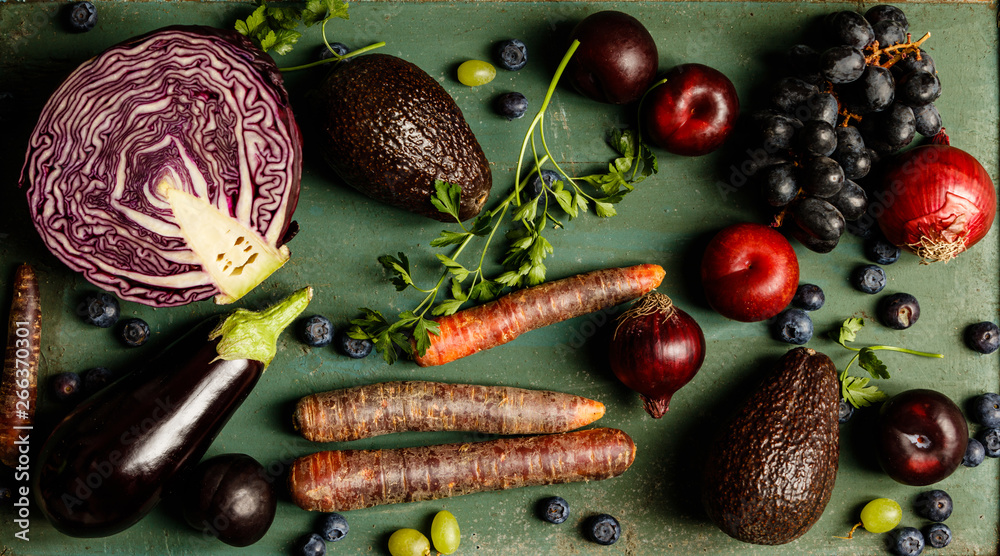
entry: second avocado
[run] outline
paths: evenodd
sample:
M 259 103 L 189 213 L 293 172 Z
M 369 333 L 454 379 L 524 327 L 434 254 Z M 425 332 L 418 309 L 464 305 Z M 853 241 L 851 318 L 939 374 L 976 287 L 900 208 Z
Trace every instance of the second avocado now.
M 769 375 L 736 412 L 709 450 L 704 472 L 703 503 L 710 518 L 728 535 L 743 542 L 767 545 L 785 544 L 804 534 L 819 519 L 831 497 L 838 469 L 839 455 L 839 382 L 836 368 L 828 356 L 801 346 L 791 350 L 781 357 Z
M 327 161 L 345 182 L 372 198 L 437 220 L 448 221 L 453 218 L 433 207 L 431 200 L 435 192 L 435 179 L 462 186 L 459 219 L 466 220 L 477 215 L 487 200 L 492 184 L 490 167 L 482 149 L 454 100 L 436 80 L 415 65 L 398 57 L 384 54 L 370 54 L 353 59 L 332 71 L 322 84 L 317 94 L 322 150 Z

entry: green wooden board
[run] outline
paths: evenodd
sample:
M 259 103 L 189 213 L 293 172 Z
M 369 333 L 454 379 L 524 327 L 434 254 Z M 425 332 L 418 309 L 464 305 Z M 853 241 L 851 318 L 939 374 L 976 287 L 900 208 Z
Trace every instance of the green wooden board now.
M 548 262 L 550 279 L 602 267 L 648 262 L 662 264 L 668 273 L 660 289 L 698 320 L 707 336 L 708 354 L 700 374 L 676 396 L 663 420 L 648 418 L 637 396 L 615 381 L 604 359 L 607 324 L 618 311 L 593 314 L 527 334 L 508 345 L 437 368 L 421 369 L 406 361 L 390 367 L 375 357 L 355 362 L 327 349 L 310 349 L 286 333 L 272 367 L 214 444 L 210 453 L 247 452 L 262 461 L 278 481 L 294 457 L 337 445 L 314 445 L 298 437 L 290 427 L 290 405 L 302 395 L 333 388 L 392 379 L 429 379 L 556 389 L 600 399 L 609 410 L 599 424 L 623 429 L 635 438 L 639 450 L 634 466 L 622 477 L 602 482 L 525 489 L 348 512 L 352 533 L 329 549 L 331 554 L 385 554 L 388 535 L 400 526 L 428 530 L 434 512 L 448 508 L 463 526 L 462 554 L 885 554 L 885 536 L 859 532 L 853 541 L 835 539 L 852 528 L 861 505 L 873 497 L 893 497 L 904 506 L 904 525 L 923 526 L 910 506 L 921 489 L 897 484 L 880 472 L 861 443 L 863 419 L 845 426 L 837 486 L 822 519 L 802 538 L 782 547 L 751 546 L 729 539 L 703 516 L 696 487 L 700 446 L 763 370 L 789 347 L 770 338 L 766 323 L 741 324 L 719 317 L 704 304 L 695 278 L 701 248 L 712 233 L 730 223 L 763 218 L 750 187 L 736 187 L 741 153 L 730 150 L 691 160 L 660 152 L 660 172 L 624 199 L 615 218 L 579 217 L 548 236 L 556 249 Z M 430 73 L 456 98 L 494 167 L 494 201 L 509 191 L 518 148 L 529 119 L 509 122 L 491 113 L 490 100 L 501 91 L 521 90 L 537 107 L 564 47 L 562 36 L 582 16 L 606 7 L 639 16 L 657 38 L 662 68 L 695 61 L 719 68 L 735 82 L 746 111 L 762 107 L 761 94 L 780 70 L 768 61 L 783 48 L 804 40 L 814 18 L 837 9 L 868 8 L 862 4 L 694 2 L 452 2 L 412 3 L 360 1 L 351 6 L 351 19 L 330 25 L 329 36 L 356 47 L 381 40 L 389 44 L 381 51 L 405 57 Z M 154 328 L 153 342 L 139 349 L 123 349 L 110 332 L 85 325 L 75 314 L 79 298 L 94 288 L 47 253 L 27 217 L 23 195 L 15 188 L 27 137 L 47 95 L 75 65 L 122 39 L 169 24 L 203 24 L 226 27 L 250 12 L 251 4 L 216 2 L 104 2 L 96 30 L 78 36 L 60 30 L 59 3 L 0 3 L 0 287 L 5 315 L 14 266 L 26 260 L 40 273 L 44 314 L 42 380 L 55 373 L 104 365 L 118 370 L 140 363 L 191 323 L 221 310 L 209 302 L 163 310 L 124 302 L 123 314 L 145 318 Z M 442 225 L 378 204 L 341 185 L 308 147 L 292 261 L 237 305 L 259 307 L 309 283 L 317 290 L 310 311 L 344 322 L 364 306 L 395 313 L 419 301 L 412 293 L 396 293 L 375 257 L 405 251 L 425 282 L 437 278 L 436 261 L 428 245 Z M 998 235 L 994 229 L 981 244 L 949 264 L 922 265 L 911 255 L 888 267 L 888 292 L 907 291 L 919 297 L 924 315 L 915 327 L 898 333 L 873 323 L 860 334 L 859 343 L 897 345 L 939 351 L 946 358 L 933 360 L 891 353 L 883 357 L 894 377 L 880 384 L 889 393 L 930 386 L 962 402 L 983 391 L 1000 391 L 997 356 L 978 356 L 961 345 L 961 332 L 968 323 L 998 319 Z M 983 2 L 966 4 L 906 3 L 912 30 L 934 34 L 926 46 L 936 61 L 945 93 L 938 104 L 954 144 L 977 156 L 996 182 L 998 172 L 997 35 L 995 7 Z M 241 552 L 193 532 L 167 503 L 130 530 L 106 539 L 76 539 L 59 534 L 32 508 L 28 542 L 17 539 L 11 508 L 0 510 L 0 554 L 220 554 Z M 609 129 L 633 121 L 629 109 L 594 104 L 563 87 L 556 93 L 546 122 L 548 143 L 559 162 L 578 175 L 598 170 L 614 156 L 603 140 Z M 852 354 L 824 337 L 848 316 L 873 317 L 877 298 L 854 291 L 846 281 L 850 270 L 864 262 L 861 239 L 848 235 L 833 254 L 817 255 L 796 244 L 803 279 L 825 289 L 827 305 L 813 314 L 818 336 L 808 344 L 844 366 Z M 994 554 L 998 548 L 1000 476 L 996 459 L 974 469 L 962 468 L 940 484 L 956 501 L 949 523 L 956 536 L 947 554 Z M 458 84 L 453 70 L 463 59 L 488 57 L 492 42 L 513 36 L 526 40 L 533 59 L 522 72 L 501 72 L 491 84 L 471 89 Z M 313 526 L 319 516 L 301 511 L 283 495 L 273 529 L 245 554 L 288 554 L 293 540 Z M 617 515 L 624 527 L 622 540 L 609 548 L 591 544 L 581 536 L 582 519 L 600 511 Z M 485 439 L 479 434 L 402 434 L 352 443 L 350 447 L 389 447 Z M 556 494 L 568 499 L 574 511 L 568 523 L 554 527 L 532 513 L 537 499 Z M 307 59 L 321 40 L 312 28 L 295 52 L 277 61 L 287 67 Z M 288 88 L 298 96 L 319 79 L 319 71 L 288 75 Z M 43 393 L 41 412 L 52 417 L 63 410 Z

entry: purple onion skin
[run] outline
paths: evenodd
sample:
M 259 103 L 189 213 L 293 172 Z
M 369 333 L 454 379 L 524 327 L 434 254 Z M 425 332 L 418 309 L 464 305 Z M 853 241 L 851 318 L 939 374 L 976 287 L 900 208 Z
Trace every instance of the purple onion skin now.
M 613 336 L 609 351 L 611 368 L 619 380 L 642 396 L 644 408 L 653 418 L 661 418 L 667 411 L 673 394 L 693 379 L 704 361 L 706 346 L 704 335 L 700 327 L 692 317 L 672 304 L 666 296 L 653 292 L 638 301 L 634 307 L 622 315 Z
M 237 32 L 198 26 L 170 26 L 124 41 L 80 65 L 48 101 L 32 134 L 20 180 L 35 227 L 54 255 L 95 285 L 128 300 L 154 306 L 177 306 L 215 296 L 221 291 L 192 253 L 157 185 L 167 177 L 178 188 L 203 199 L 260 235 L 263 243 L 280 248 L 298 200 L 301 174 L 302 140 L 282 78 L 272 59 Z

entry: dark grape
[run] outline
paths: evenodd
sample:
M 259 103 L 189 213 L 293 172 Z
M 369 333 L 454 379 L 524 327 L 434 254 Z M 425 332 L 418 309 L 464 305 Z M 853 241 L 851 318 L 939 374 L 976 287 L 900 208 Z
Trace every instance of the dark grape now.
M 826 199 L 827 201 L 839 210 L 846 221 L 853 221 L 863 216 L 867 208 L 867 196 L 863 188 L 851 180 L 846 180 L 842 188 L 834 195 Z
M 816 238 L 800 228 L 798 224 L 793 222 L 789 229 L 791 235 L 801 242 L 804 246 L 813 251 L 819 253 L 828 253 L 835 249 L 839 242 L 839 237 L 831 240 L 824 240 Z
M 837 122 L 839 106 L 836 98 L 832 93 L 820 92 L 810 96 L 806 101 L 795 107 L 792 114 L 801 121 L 824 121 L 835 127 Z
M 771 101 L 773 106 L 779 110 L 787 114 L 794 114 L 795 108 L 809 99 L 809 97 L 818 92 L 818 88 L 816 86 L 796 77 L 784 77 L 775 86 L 772 92 Z
M 836 127 L 837 132 L 838 146 L 831 157 L 838 162 L 843 170 L 846 178 L 851 180 L 863 178 L 870 172 L 872 161 L 860 132 L 856 127 L 848 125 Z
M 859 128 L 864 138 L 866 145 L 870 147 L 879 155 L 890 154 L 909 144 L 915 136 L 915 120 L 913 111 L 909 106 L 896 102 L 888 109 L 878 114 L 864 119 Z M 872 160 L 877 163 L 877 158 Z
M 820 69 L 822 74 L 826 79 L 835 84 L 841 84 L 853 82 L 861 76 L 866 66 L 865 56 L 861 50 L 852 46 L 842 45 L 829 48 L 820 55 Z
M 927 104 L 913 108 L 916 132 L 926 137 L 932 137 L 939 133 L 943 125 L 941 117 L 939 112 L 932 102 Z
M 832 241 L 841 237 L 846 225 L 844 217 L 835 206 L 825 200 L 811 196 L 801 196 L 789 205 L 789 214 L 803 231 L 812 237 L 824 241 Z
M 941 84 L 936 74 L 921 70 L 917 70 L 902 76 L 897 83 L 896 90 L 899 101 L 909 106 L 921 106 L 934 101 L 941 95 Z
M 803 161 L 799 175 L 800 185 L 805 192 L 813 196 L 826 198 L 836 194 L 841 188 L 846 180 L 843 170 L 837 162 L 831 158 L 824 156 L 816 156 Z
M 861 49 L 869 45 L 875 37 L 872 26 L 861 14 L 853 11 L 839 11 L 829 15 L 825 21 L 830 37 L 831 44 L 848 45 Z
M 891 70 L 897 78 L 903 75 L 919 70 L 926 71 L 930 73 L 936 73 L 935 65 L 931 56 L 922 49 L 918 49 L 917 53 L 906 53 L 903 58 L 892 66 Z
M 868 149 L 863 148 L 854 150 L 835 151 L 832 158 L 838 162 L 844 172 L 845 178 L 851 180 L 860 179 L 868 175 L 872 166 L 872 161 Z
M 838 151 L 849 150 L 860 150 L 864 149 L 864 141 L 857 127 L 850 125 L 838 126 L 836 129 L 837 135 Z
M 770 153 L 766 151 L 764 147 L 751 148 L 746 151 L 747 157 L 740 166 L 739 171 L 748 177 L 754 176 L 770 167 L 781 164 L 791 163 L 793 159 L 789 156 L 787 151 L 781 151 Z
M 757 122 L 760 141 L 766 151 L 771 153 L 781 150 L 786 150 L 792 148 L 794 132 L 802 125 L 800 121 L 791 117 L 771 111 L 755 114 Z
M 869 9 L 865 14 L 865 17 L 873 26 L 881 21 L 893 21 L 898 23 L 906 30 L 908 30 L 908 21 L 903 11 L 897 7 L 890 5 L 878 5 Z
M 769 205 L 776 207 L 783 207 L 795 199 L 799 189 L 796 178 L 794 164 L 788 163 L 769 167 L 764 170 L 761 181 L 763 194 Z
M 849 85 L 848 94 L 851 108 L 860 113 L 875 112 L 883 111 L 893 103 L 895 96 L 895 83 L 891 71 L 882 67 L 869 65 L 859 79 Z
M 873 25 L 874 37 L 878 42 L 879 47 L 883 48 L 906 42 L 906 29 L 896 21 L 884 20 Z
M 791 47 L 786 54 L 787 60 L 793 74 L 802 79 L 810 83 L 816 83 L 821 78 L 819 68 L 819 53 L 810 46 L 802 44 L 798 44 Z
M 825 121 L 814 120 L 804 122 L 802 127 L 798 132 L 796 136 L 796 141 L 797 151 L 801 154 L 806 155 L 827 157 L 833 153 L 837 146 L 837 141 L 835 129 L 832 125 Z
M 897 150 L 907 145 L 913 140 L 915 133 L 915 120 L 912 109 L 907 106 L 895 103 L 890 110 L 885 111 L 885 116 L 882 120 L 883 127 L 883 138 Z

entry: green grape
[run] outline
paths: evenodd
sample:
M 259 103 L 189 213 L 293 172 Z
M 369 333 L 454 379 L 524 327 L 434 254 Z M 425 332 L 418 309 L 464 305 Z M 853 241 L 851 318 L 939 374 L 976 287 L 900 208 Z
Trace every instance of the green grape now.
M 442 510 L 436 514 L 432 521 L 431 532 L 431 537 L 435 550 L 441 554 L 447 555 L 453 553 L 458 549 L 461 537 L 458 522 L 454 515 L 446 510 Z
M 388 541 L 388 548 L 391 556 L 429 556 L 430 552 L 430 542 L 424 534 L 412 528 L 403 528 L 394 532 L 390 537 Z
M 458 80 L 463 84 L 471 87 L 481 85 L 488 83 L 494 79 L 496 75 L 496 71 L 493 65 L 487 62 L 476 60 L 467 60 L 460 65 L 457 70 Z
M 890 531 L 900 523 L 902 516 L 901 506 L 896 501 L 885 498 L 879 498 L 871 501 L 865 505 L 861 512 L 861 522 L 865 529 L 872 533 L 882 533 Z

